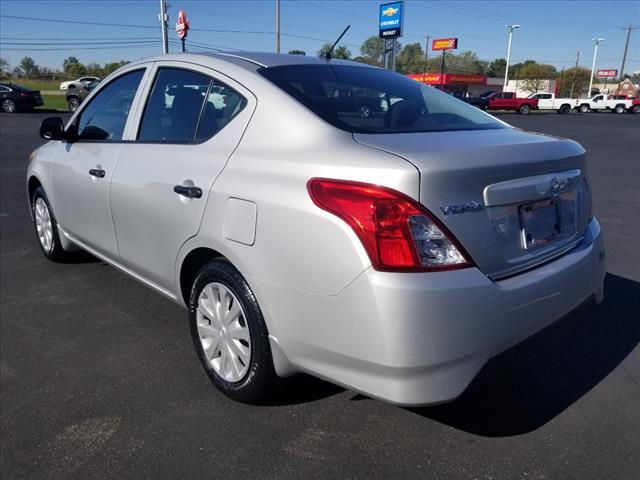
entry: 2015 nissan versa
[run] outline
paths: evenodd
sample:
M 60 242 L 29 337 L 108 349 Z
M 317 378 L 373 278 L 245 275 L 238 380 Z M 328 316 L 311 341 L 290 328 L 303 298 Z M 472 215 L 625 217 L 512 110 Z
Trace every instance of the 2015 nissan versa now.
M 278 377 L 305 372 L 383 400 L 404 405 L 422 405 L 450 401 L 460 395 L 490 360 L 587 302 L 602 301 L 605 255 L 601 229 L 592 212 L 584 149 L 574 141 L 521 131 L 440 91 L 394 73 L 357 63 L 296 56 L 244 52 L 236 54 L 170 54 L 129 64 L 102 81 L 65 126 L 59 117 L 44 120 L 40 135 L 49 141 L 32 154 L 27 176 L 29 200 L 41 251 L 50 259 L 63 262 L 78 249 L 84 249 L 187 308 L 195 349 L 210 379 L 223 393 L 242 402 L 264 401 Z

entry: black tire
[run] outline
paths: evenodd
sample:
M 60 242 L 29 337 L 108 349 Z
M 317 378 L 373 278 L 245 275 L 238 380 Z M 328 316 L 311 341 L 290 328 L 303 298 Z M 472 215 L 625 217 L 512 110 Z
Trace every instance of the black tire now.
M 570 106 L 565 104 L 566 105 L 563 105 L 559 108 L 558 113 L 563 114 L 569 114 L 571 110 Z
M 239 402 L 255 404 L 265 402 L 273 393 L 278 383 L 278 379 L 274 369 L 267 329 L 261 310 L 253 293 L 242 275 L 227 261 L 223 259 L 217 259 L 208 263 L 200 270 L 192 287 L 188 307 L 188 312 L 193 342 L 199 359 L 214 386 L 227 396 Z M 238 299 L 244 312 L 244 320 L 248 327 L 251 340 L 250 348 L 251 352 L 248 371 L 238 382 L 230 382 L 224 379 L 216 372 L 205 354 L 197 327 L 197 314 L 198 300 L 203 289 L 212 282 L 220 283 L 229 289 Z
M 80 100 L 77 98 L 73 97 L 68 100 L 68 108 L 70 112 L 75 112 L 79 106 L 80 104 Z
M 614 109 L 614 112 L 618 114 L 621 114 L 625 113 L 626 110 L 625 106 L 620 104 L 621 105 L 616 105 Z
M 38 244 L 44 256 L 52 261 L 61 263 L 67 261 L 73 255 L 68 252 L 64 251 L 61 244 L 58 232 L 56 219 L 47 197 L 43 189 L 40 185 L 36 189 L 31 200 L 32 218 L 35 233 L 36 232 Z M 42 199 L 46 205 L 53 229 L 51 229 L 52 243 L 51 247 L 47 249 L 44 247 L 39 237 L 36 222 L 36 205 L 38 199 Z
M 523 115 L 528 115 L 530 112 L 531 108 L 528 104 L 524 104 L 519 107 L 518 112 Z
M 635 105 L 631 108 L 631 112 L 635 114 L 640 114 L 640 105 Z
M 589 111 L 589 107 L 587 104 L 583 104 L 578 107 L 578 111 L 581 113 L 588 113 Z
M 15 102 L 11 99 L 6 99 L 4 100 L 3 100 L 1 105 L 2 107 L 2 111 L 6 113 L 15 113 L 17 110 L 17 106 Z

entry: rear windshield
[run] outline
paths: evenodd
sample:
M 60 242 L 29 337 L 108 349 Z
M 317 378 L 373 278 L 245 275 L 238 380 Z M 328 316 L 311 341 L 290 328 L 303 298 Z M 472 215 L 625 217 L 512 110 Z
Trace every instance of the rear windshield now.
M 262 68 L 258 71 L 265 77 L 329 123 L 341 129 L 355 133 L 394 133 L 478 130 L 508 128 L 491 116 L 468 104 L 450 95 L 399 74 L 393 73 L 378 68 L 325 64 L 312 65 L 299 65 Z

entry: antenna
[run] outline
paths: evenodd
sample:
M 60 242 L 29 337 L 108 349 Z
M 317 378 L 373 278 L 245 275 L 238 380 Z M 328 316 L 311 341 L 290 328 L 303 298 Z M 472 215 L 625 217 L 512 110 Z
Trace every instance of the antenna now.
M 339 42 L 349 29 L 351 25 L 347 25 L 345 29 L 335 42 L 331 47 L 324 55 L 325 60 L 329 61 L 332 57 L 332 54 L 335 48 Z

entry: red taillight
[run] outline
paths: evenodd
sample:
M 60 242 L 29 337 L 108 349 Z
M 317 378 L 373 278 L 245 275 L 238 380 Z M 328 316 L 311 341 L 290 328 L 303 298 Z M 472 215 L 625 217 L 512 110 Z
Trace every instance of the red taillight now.
M 25 92 L 19 94 L 21 95 L 19 96 L 24 97 L 30 97 L 30 94 L 28 93 L 23 93 Z
M 427 271 L 465 268 L 472 265 L 462 248 L 444 226 L 417 202 L 403 194 L 388 188 L 357 182 L 318 178 L 312 178 L 306 186 L 315 205 L 343 219 L 354 231 L 361 241 L 375 269 L 383 271 Z

